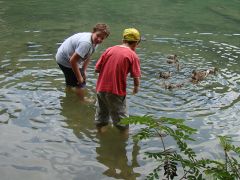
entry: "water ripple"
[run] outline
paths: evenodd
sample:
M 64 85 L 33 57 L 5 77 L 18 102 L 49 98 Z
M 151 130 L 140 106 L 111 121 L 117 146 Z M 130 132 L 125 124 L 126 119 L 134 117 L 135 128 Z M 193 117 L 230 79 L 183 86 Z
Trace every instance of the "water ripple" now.
M 62 179 L 79 177 L 79 174 L 84 174 L 89 178 L 93 173 L 96 177 L 96 171 L 101 178 L 103 173 L 109 173 L 114 177 L 118 176 L 108 168 L 113 166 L 111 158 L 115 158 L 105 147 L 109 146 L 119 148 L 115 152 L 122 153 L 120 158 L 125 160 L 119 164 L 129 172 L 121 177 L 131 174 L 136 178 L 138 172 L 143 173 L 141 167 L 148 168 L 148 163 L 144 165 L 141 154 L 133 166 L 129 166 L 131 158 L 139 152 L 131 153 L 132 148 L 140 149 L 132 144 L 126 144 L 126 140 L 119 139 L 119 135 L 110 127 L 109 132 L 111 136 L 99 137 L 93 123 L 94 119 L 95 108 L 93 104 L 82 104 L 78 99 L 75 93 L 64 92 L 64 77 L 54 61 L 52 53 L 43 52 L 44 44 L 30 41 L 25 44 L 27 48 L 24 55 L 13 58 L 11 52 L 6 52 L 4 58 L 0 63 L 0 84 L 2 88 L 0 92 L 0 129 L 9 128 L 5 131 L 0 131 L 2 137 L 8 137 L 0 140 L 0 146 L 2 150 L 0 154 L 1 159 L 8 169 L 22 171 L 34 171 L 34 173 L 56 173 L 61 174 Z M 205 142 L 210 141 L 214 144 L 218 135 L 232 135 L 235 141 L 239 141 L 239 132 L 240 98 L 239 48 L 238 46 L 212 39 L 211 41 L 209 37 L 221 36 L 219 34 L 194 32 L 164 37 L 148 37 L 147 45 L 142 45 L 137 49 L 141 58 L 142 75 L 140 92 L 135 96 L 130 95 L 133 87 L 132 78 L 128 82 L 128 96 L 130 115 L 141 115 L 150 114 L 157 117 L 163 116 L 186 119 L 188 124 L 197 129 L 200 135 L 197 135 L 198 143 L 193 145 L 203 152 L 207 151 L 205 146 L 211 147 Z M 190 82 L 192 70 L 197 69 L 203 70 L 213 67 L 219 68 L 216 75 L 210 75 L 204 80 L 196 84 Z M 96 76 L 94 72 L 94 66 L 90 64 L 88 76 L 88 88 L 89 96 L 95 98 L 95 90 Z M 180 68 L 179 72 L 175 66 L 166 62 L 168 54 L 178 54 Z M 157 140 L 141 144 L 141 152 L 159 148 Z M 165 88 L 164 83 L 184 83 L 183 87 L 170 90 Z M 172 77 L 166 80 L 159 78 L 159 71 L 172 71 Z M 24 166 L 17 163 L 8 163 L 15 160 L 14 151 L 18 151 L 17 157 L 20 161 L 25 162 Z M 137 126 L 131 126 L 130 130 L 135 132 L 141 127 Z M 8 148 L 2 145 L 6 144 L 4 139 L 8 139 L 10 143 Z M 118 174 L 122 173 L 123 169 L 116 167 Z M 112 146 L 110 142 L 119 142 Z M 16 68 L 11 67 L 15 62 Z M 41 165 L 35 163 L 40 161 Z M 171 141 L 167 142 L 170 146 Z

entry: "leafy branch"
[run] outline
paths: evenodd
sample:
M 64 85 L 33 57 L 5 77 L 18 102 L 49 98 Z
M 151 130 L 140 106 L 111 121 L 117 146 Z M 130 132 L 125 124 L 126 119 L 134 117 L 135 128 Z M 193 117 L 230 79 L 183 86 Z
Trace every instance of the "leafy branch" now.
M 177 177 L 180 179 L 201 180 L 208 176 L 212 176 L 217 179 L 240 179 L 240 165 L 237 159 L 231 156 L 230 157 L 230 152 L 234 152 L 236 154 L 240 157 L 240 147 L 235 147 L 231 142 L 231 138 L 226 136 L 219 136 L 220 144 L 224 151 L 225 158 L 224 162 L 208 159 L 199 159 L 193 149 L 188 146 L 189 141 L 196 141 L 190 136 L 197 132 L 197 130 L 188 126 L 184 124 L 184 119 L 178 119 L 163 117 L 156 119 L 151 116 L 131 116 L 131 117 L 122 119 L 121 124 L 140 124 L 144 126 L 138 133 L 133 136 L 134 140 L 139 141 L 146 139 L 150 139 L 153 137 L 159 137 L 162 147 L 161 151 L 155 152 L 145 152 L 146 156 L 149 158 L 157 160 L 160 164 L 145 178 L 150 179 L 158 179 L 161 172 L 168 180 L 173 179 L 178 176 L 177 172 L 182 168 L 182 173 L 181 177 Z M 167 135 L 173 138 L 177 146 L 176 150 L 172 148 L 167 148 L 164 139 Z

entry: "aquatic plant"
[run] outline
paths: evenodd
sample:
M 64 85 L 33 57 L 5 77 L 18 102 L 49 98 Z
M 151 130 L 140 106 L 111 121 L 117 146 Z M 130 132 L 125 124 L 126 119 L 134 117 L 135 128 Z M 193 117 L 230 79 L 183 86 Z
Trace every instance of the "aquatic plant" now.
M 200 180 L 211 176 L 215 179 L 235 179 L 240 178 L 240 165 L 237 159 L 229 154 L 233 152 L 240 158 L 240 147 L 236 147 L 231 144 L 231 138 L 224 136 L 219 136 L 220 144 L 224 151 L 225 159 L 224 161 L 220 160 L 214 160 L 202 158 L 198 158 L 197 155 L 192 148 L 188 145 L 190 141 L 196 141 L 190 136 L 197 132 L 197 130 L 188 126 L 184 124 L 184 119 L 179 119 L 169 118 L 163 117 L 159 119 L 156 119 L 151 116 L 132 116 L 124 119 L 120 123 L 127 124 L 139 124 L 143 125 L 143 128 L 133 136 L 134 140 L 139 141 L 153 138 L 157 136 L 161 143 L 162 147 L 159 151 L 155 152 L 145 152 L 147 158 L 154 159 L 158 164 L 146 178 L 149 179 L 164 179 L 163 176 L 167 179 L 172 179 L 176 178 L 181 179 Z M 166 147 L 165 139 L 167 136 L 172 138 L 176 143 L 176 148 L 172 148 Z

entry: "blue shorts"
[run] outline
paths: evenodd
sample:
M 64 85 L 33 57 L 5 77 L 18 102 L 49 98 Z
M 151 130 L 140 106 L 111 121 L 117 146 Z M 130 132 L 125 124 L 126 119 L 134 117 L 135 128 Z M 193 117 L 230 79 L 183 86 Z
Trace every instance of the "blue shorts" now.
M 60 68 L 63 72 L 65 77 L 66 86 L 75 87 L 82 88 L 86 87 L 86 82 L 84 81 L 83 83 L 79 84 L 74 72 L 73 72 L 72 68 L 69 68 L 64 66 L 60 64 L 58 64 Z M 79 70 L 80 70 L 82 77 L 84 74 L 84 73 L 83 69 L 80 68 Z

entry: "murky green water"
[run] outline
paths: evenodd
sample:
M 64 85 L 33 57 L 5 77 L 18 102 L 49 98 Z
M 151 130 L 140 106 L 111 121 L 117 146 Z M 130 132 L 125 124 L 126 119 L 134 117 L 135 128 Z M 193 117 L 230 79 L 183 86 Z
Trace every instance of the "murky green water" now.
M 232 135 L 235 144 L 240 145 L 240 33 L 240 0 L 205 0 L 201 1 L 193 0 L 126 1 L 94 0 L 82 1 L 70 0 L 66 1 L 60 0 L 49 1 L 45 0 L 0 0 L 0 153 L 0 169 L 1 179 L 16 179 L 20 180 L 31 179 L 75 179 L 143 179 L 151 170 L 154 166 L 153 162 L 143 160 L 143 151 L 154 150 L 160 146 L 157 140 L 136 144 L 129 138 L 123 136 L 114 128 L 109 128 L 105 135 L 98 135 L 93 124 L 94 114 L 94 105 L 81 104 L 73 93 L 64 91 L 64 79 L 54 60 L 56 49 L 63 39 L 72 34 L 79 31 L 89 31 L 96 22 L 107 22 L 111 28 L 111 35 L 98 50 L 94 55 L 89 70 L 88 93 L 90 98 L 94 98 L 94 89 L 96 78 L 93 72 L 94 65 L 101 52 L 109 46 L 120 43 L 122 28 L 134 26 L 138 28 L 146 39 L 140 46 L 137 51 L 141 59 L 142 77 L 141 92 L 135 96 L 128 96 L 131 115 L 151 114 L 157 117 L 162 116 L 182 118 L 187 119 L 187 124 L 198 129 L 197 141 L 191 145 L 196 148 L 200 155 L 210 157 L 218 157 L 218 147 L 217 135 Z M 215 76 L 210 76 L 205 80 L 198 84 L 185 83 L 184 88 L 168 91 L 162 86 L 163 80 L 158 79 L 157 72 L 169 70 L 173 72 L 173 77 L 169 81 L 174 83 L 187 81 L 193 69 L 209 68 L 216 67 L 220 70 Z M 166 56 L 173 53 L 178 54 L 181 64 L 181 69 L 178 73 L 174 67 L 166 64 Z M 135 126 L 130 126 L 130 134 L 134 133 L 141 127 Z M 131 91 L 132 84 L 130 80 L 128 92 Z

